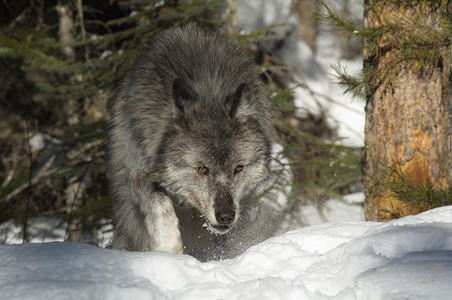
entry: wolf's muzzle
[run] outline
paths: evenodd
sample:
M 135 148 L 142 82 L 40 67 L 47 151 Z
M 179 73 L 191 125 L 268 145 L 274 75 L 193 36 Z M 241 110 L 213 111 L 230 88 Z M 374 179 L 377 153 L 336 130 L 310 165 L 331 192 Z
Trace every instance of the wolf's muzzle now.
M 234 222 L 235 216 L 235 211 L 231 209 L 222 209 L 218 211 L 217 211 L 215 215 L 216 219 L 219 224 L 223 226 L 227 225 L 227 226 L 232 224 Z
M 218 223 L 219 227 L 223 227 L 227 228 L 234 223 L 236 215 L 235 209 L 232 197 L 229 193 L 223 192 L 218 195 L 215 202 L 215 218 Z

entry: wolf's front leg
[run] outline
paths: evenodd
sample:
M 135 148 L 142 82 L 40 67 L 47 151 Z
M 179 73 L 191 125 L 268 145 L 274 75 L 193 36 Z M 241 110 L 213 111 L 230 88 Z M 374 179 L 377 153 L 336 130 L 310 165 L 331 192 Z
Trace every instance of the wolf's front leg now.
M 150 250 L 157 251 L 162 251 L 179 254 L 183 253 L 182 241 L 180 232 L 178 226 L 178 219 L 175 213 L 171 199 L 162 192 L 153 192 L 148 200 L 141 204 L 142 209 L 145 214 L 145 225 L 150 237 Z
M 143 247 L 152 251 L 162 251 L 179 254 L 183 253 L 182 241 L 181 234 L 178 227 L 179 224 L 178 219 L 174 210 L 172 201 L 158 185 L 151 182 L 147 173 L 142 171 L 137 171 L 132 178 L 132 188 L 136 196 L 137 203 L 144 218 L 144 226 L 149 238 L 142 239 L 150 244 Z M 137 236 L 136 239 L 140 239 L 144 237 Z

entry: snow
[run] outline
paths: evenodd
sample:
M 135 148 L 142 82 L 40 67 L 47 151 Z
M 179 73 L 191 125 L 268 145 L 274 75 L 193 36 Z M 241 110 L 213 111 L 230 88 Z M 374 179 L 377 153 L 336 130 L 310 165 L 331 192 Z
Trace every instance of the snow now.
M 30 137 L 29 142 L 30 145 L 34 150 L 39 151 L 44 149 L 48 144 L 59 145 L 61 144 L 61 141 L 55 138 L 50 136 L 49 134 L 44 134 L 39 132 Z
M 67 228 L 67 222 L 64 222 L 57 218 L 39 217 L 28 218 L 27 227 L 28 238 L 31 243 L 39 243 L 59 241 L 64 241 L 65 239 Z M 17 224 L 12 219 L 0 224 L 0 244 L 18 244 L 23 242 L 23 224 Z M 106 247 L 112 238 L 112 227 L 111 220 L 105 219 L 101 221 L 102 226 L 97 232 L 96 238 L 90 237 L 98 243 L 101 247 Z M 84 238 L 88 241 L 88 236 Z
M 58 219 L 54 218 L 38 218 L 30 218 L 27 223 L 28 230 L 27 231 L 30 238 L 31 236 L 31 242 L 36 243 L 58 241 L 62 241 L 66 232 L 67 224 L 62 222 Z M 8 244 L 13 244 L 22 243 L 22 238 L 23 224 L 15 224 L 12 219 L 8 221 L 0 224 L 0 242 Z
M 85 244 L 56 242 L 33 244 L 0 245 L 0 299 L 236 299 L 448 299 L 452 292 L 452 205 L 386 223 L 362 222 L 337 222 L 320 224 L 288 232 L 263 242 L 251 248 L 235 259 L 202 263 L 189 256 L 155 252 L 125 252 L 99 248 Z
M 322 206 L 318 207 L 311 205 L 303 205 L 302 210 L 303 216 L 305 220 L 305 224 L 314 225 L 329 222 L 352 221 L 364 221 L 364 213 L 362 204 L 364 200 L 364 196 L 362 192 L 346 195 L 341 199 L 334 199 L 334 198 L 326 200 Z

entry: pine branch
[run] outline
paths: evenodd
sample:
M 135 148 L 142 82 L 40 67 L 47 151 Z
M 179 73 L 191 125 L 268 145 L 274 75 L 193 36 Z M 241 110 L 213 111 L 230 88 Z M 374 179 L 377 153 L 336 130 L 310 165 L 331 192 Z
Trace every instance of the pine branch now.
M 396 1 L 380 0 L 372 0 L 367 4 L 368 9 L 377 10 L 372 12 L 377 16 L 375 22 L 366 26 L 359 22 L 354 21 L 342 14 L 333 4 L 329 4 L 322 0 L 318 16 L 321 20 L 338 29 L 344 37 L 357 43 L 366 49 L 365 54 L 367 61 L 373 61 L 392 50 L 391 56 L 386 68 L 378 69 L 369 65 L 364 67 L 362 73 L 357 76 L 350 76 L 345 69 L 339 65 L 334 66 L 337 82 L 345 87 L 346 91 L 354 96 L 360 96 L 367 83 L 373 80 L 389 83 L 394 79 L 402 66 L 410 66 L 415 70 L 430 66 L 438 66 L 449 63 L 450 59 L 447 50 L 451 48 L 452 38 L 452 16 L 447 11 L 447 1 L 422 1 L 400 0 Z M 382 6 L 390 7 L 401 10 L 410 6 L 421 7 L 418 14 L 406 16 L 400 13 L 397 17 L 386 15 L 394 13 L 392 10 L 380 11 Z M 424 12 L 436 7 L 442 11 L 442 17 L 428 25 L 423 24 L 425 17 Z
M 331 66 L 336 74 L 332 74 L 336 80 L 335 82 L 345 88 L 344 94 L 350 93 L 354 97 L 363 99 L 364 95 L 364 92 L 368 78 L 361 72 L 359 75 L 355 76 L 348 74 L 348 70 L 342 65 L 338 64 Z
M 399 168 L 395 167 L 395 164 L 388 169 L 388 179 L 385 185 L 394 197 L 403 202 L 416 206 L 420 211 L 424 211 L 443 206 L 452 205 L 452 186 L 444 187 L 435 187 L 431 181 L 416 184 L 411 182 L 405 173 Z

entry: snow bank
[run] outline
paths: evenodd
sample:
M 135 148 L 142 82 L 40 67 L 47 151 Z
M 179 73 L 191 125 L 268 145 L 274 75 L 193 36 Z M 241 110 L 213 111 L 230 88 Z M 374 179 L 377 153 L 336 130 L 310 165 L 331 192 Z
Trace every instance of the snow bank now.
M 83 244 L 54 242 L 41 244 L 0 245 L 0 299 L 7 299 L 403 299 L 448 299 L 452 293 L 452 205 L 387 223 L 354 222 L 330 223 L 313 226 L 289 232 L 256 245 L 235 259 L 202 263 L 188 256 L 154 252 L 142 253 L 123 252 L 98 248 Z

